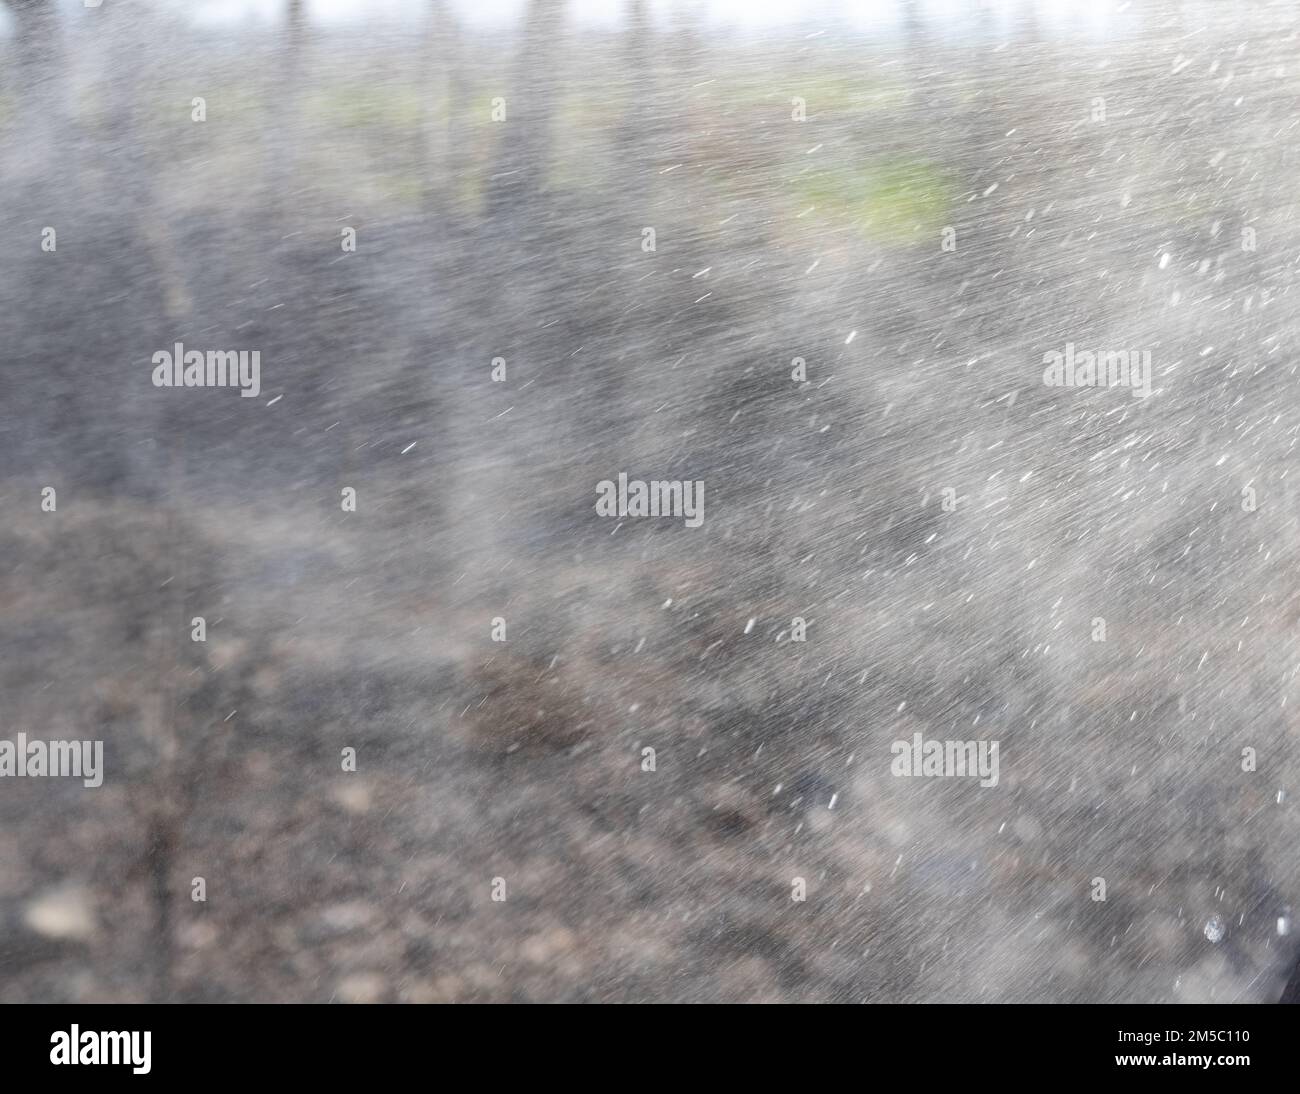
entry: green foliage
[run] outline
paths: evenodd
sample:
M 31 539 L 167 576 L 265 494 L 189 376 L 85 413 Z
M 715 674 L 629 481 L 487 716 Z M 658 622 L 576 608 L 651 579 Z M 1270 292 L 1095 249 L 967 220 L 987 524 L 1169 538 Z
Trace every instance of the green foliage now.
M 922 236 L 927 238 L 948 222 L 955 195 L 955 185 L 946 173 L 936 166 L 921 159 L 897 158 L 852 166 L 822 168 L 800 176 L 792 188 L 801 206 L 813 206 L 815 214 L 825 219 L 842 223 L 879 242 L 900 243 Z
M 445 104 L 427 102 L 413 83 L 343 81 L 313 90 L 304 100 L 304 113 L 310 120 L 327 125 L 353 129 L 384 129 L 411 130 L 447 114 Z

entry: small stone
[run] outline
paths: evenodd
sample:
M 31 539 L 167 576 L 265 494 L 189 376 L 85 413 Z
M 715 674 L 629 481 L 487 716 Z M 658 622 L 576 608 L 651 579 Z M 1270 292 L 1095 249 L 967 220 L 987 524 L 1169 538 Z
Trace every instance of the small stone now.
M 28 927 L 47 938 L 66 940 L 84 940 L 93 935 L 96 925 L 90 897 L 83 889 L 76 887 L 64 887 L 48 891 L 29 904 L 24 912 L 24 921 Z
M 216 944 L 219 939 L 219 932 L 213 924 L 205 920 L 199 919 L 181 925 L 178 929 L 178 936 L 182 946 L 189 949 L 198 950 L 206 949 Z
M 381 1001 L 387 989 L 387 982 L 381 974 L 370 972 L 349 974 L 338 985 L 334 994 L 340 1002 L 351 1004 L 375 1004 Z
M 347 812 L 356 815 L 360 815 L 368 812 L 371 806 L 371 792 L 365 782 L 359 779 L 354 775 L 336 784 L 332 792 L 333 799 Z
M 362 902 L 348 902 L 333 905 L 323 910 L 320 915 L 320 919 L 326 927 L 336 932 L 344 933 L 363 928 L 371 924 L 375 917 L 375 911 L 371 906 Z

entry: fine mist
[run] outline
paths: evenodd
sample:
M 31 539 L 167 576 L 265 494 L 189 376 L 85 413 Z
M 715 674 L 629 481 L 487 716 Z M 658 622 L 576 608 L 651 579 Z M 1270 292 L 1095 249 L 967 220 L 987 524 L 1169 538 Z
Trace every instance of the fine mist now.
M 330 20 L 303 2 L 234 6 L 7 0 L 0 90 L 0 676 L 0 1001 L 1273 1002 L 1298 957 L 1290 910 L 1300 906 L 1300 538 L 1296 152 L 1300 13 L 1293 4 L 1140 2 L 1092 19 L 1086 5 L 968 4 L 939 20 L 926 5 L 758 6 L 743 21 L 701 6 L 609 1 L 602 20 L 558 0 L 525 0 L 495 23 L 439 0 Z

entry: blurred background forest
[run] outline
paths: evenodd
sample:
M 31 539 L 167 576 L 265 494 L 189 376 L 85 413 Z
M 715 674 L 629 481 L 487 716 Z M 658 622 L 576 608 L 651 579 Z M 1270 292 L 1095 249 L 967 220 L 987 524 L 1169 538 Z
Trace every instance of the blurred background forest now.
M 1296 267 L 1300 9 L 1288 2 L 710 4 L 528 0 L 514 5 L 287 3 L 7 0 L 0 65 L 0 673 L 5 735 L 104 739 L 106 783 L 8 779 L 0 787 L 0 1000 L 415 1001 L 554 1000 L 1186 1001 L 1275 999 L 1295 957 L 1287 910 L 1300 902 L 1297 729 Z M 593 513 L 595 483 L 620 473 L 707 482 L 705 523 L 603 521 Z M 892 779 L 889 743 L 914 734 L 1002 740 L 1001 784 Z M 1153 352 L 1156 395 L 1044 388 L 1041 356 L 1066 344 Z M 153 388 L 151 356 L 175 344 L 261 351 L 262 394 Z M 793 616 L 809 620 L 807 643 L 788 640 Z

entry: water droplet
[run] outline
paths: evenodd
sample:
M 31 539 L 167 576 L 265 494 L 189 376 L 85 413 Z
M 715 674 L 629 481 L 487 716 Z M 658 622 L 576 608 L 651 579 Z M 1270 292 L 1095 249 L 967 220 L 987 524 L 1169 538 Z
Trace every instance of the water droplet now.
M 1204 936 L 1212 943 L 1218 943 L 1223 939 L 1226 933 L 1226 929 L 1223 919 L 1218 915 L 1213 915 L 1206 923 L 1204 927 Z

